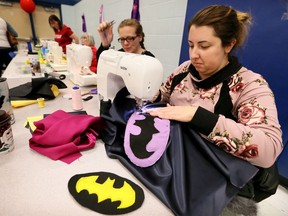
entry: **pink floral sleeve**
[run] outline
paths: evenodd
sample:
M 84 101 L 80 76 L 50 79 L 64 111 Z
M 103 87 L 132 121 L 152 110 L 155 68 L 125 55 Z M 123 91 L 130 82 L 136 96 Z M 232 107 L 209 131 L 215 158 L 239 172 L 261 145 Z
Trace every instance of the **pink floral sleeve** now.
M 264 78 L 246 69 L 239 72 L 233 76 L 229 84 L 231 98 L 234 104 L 234 113 L 238 120 L 237 122 L 226 118 L 224 116 L 220 116 L 213 131 L 207 138 L 228 152 L 248 161 L 255 165 L 262 167 L 270 167 L 274 162 L 282 150 L 283 146 L 281 137 L 282 135 L 278 119 L 276 106 L 273 94 Z
M 189 65 L 190 65 L 190 61 L 187 61 L 183 63 L 178 67 L 176 68 L 168 78 L 162 85 L 160 88 L 161 96 L 161 101 L 169 103 L 170 101 L 170 90 L 173 78 L 178 74 L 184 72 L 186 72 Z M 180 85 L 181 85 L 181 83 L 177 84 Z M 177 87 L 178 86 L 174 87 L 177 88 Z

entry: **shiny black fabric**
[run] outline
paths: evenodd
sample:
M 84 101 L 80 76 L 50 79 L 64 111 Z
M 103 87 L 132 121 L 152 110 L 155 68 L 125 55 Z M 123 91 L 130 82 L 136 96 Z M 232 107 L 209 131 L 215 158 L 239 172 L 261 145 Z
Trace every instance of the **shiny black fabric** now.
M 162 157 L 152 166 L 145 168 L 138 167 L 131 162 L 125 154 L 123 144 L 123 140 L 126 123 L 132 113 L 136 110 L 135 105 L 135 101 L 126 97 L 129 93 L 125 87 L 118 94 L 110 106 L 101 101 L 101 116 L 106 122 L 106 129 L 101 135 L 102 140 L 104 141 L 107 155 L 111 158 L 116 158 L 132 173 L 176 215 L 202 216 L 218 216 L 236 193 L 242 187 L 255 175 L 258 170 L 253 166 L 247 162 L 239 159 L 225 152 L 204 139 L 196 132 L 185 123 L 171 121 L 170 136 L 167 148 Z

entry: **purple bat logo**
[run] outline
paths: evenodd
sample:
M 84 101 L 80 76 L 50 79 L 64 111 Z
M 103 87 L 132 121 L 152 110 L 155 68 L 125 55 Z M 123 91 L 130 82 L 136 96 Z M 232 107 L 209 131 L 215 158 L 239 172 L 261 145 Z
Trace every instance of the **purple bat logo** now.
M 153 117 L 149 115 L 136 112 L 132 114 L 127 123 L 124 140 L 124 149 L 126 154 L 131 161 L 136 165 L 142 167 L 147 167 L 152 165 L 157 162 L 164 152 L 166 148 L 168 142 L 170 131 L 170 121 L 165 119 L 161 119 L 157 117 Z

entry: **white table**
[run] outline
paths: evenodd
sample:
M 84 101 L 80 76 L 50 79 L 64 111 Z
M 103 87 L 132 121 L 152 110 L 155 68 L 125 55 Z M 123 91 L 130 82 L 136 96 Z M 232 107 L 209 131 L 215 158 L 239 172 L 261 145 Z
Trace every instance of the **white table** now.
M 29 140 L 32 136 L 29 130 L 23 126 L 28 116 L 36 116 L 54 112 L 59 109 L 69 112 L 73 111 L 71 105 L 71 101 L 62 96 L 68 94 L 70 89 L 60 89 L 61 94 L 56 99 L 49 101 L 45 101 L 45 108 L 39 108 L 37 104 L 30 105 L 25 107 L 13 109 L 16 122 L 12 126 L 15 147 L 13 151 L 0 156 L 0 215 L 11 216 L 62 216 L 66 215 L 73 216 L 89 216 L 100 215 L 100 214 L 81 206 L 70 194 L 67 186 L 69 180 L 73 175 L 94 172 L 110 172 L 130 180 L 139 185 L 144 190 L 145 196 L 144 202 L 140 208 L 126 215 L 131 215 L 168 216 L 174 214 L 148 190 L 117 160 L 108 158 L 106 154 L 103 142 L 98 140 L 94 148 L 89 150 L 82 151 L 82 157 L 68 165 L 64 162 L 51 160 L 51 159 L 36 152 L 29 147 Z M 99 116 L 99 101 L 96 95 L 89 101 L 83 103 L 84 109 L 89 115 Z M 25 83 L 32 78 L 27 76 L 12 78 L 10 69 L 16 68 L 10 64 L 5 72 L 10 88 L 20 83 Z M 69 87 L 73 84 L 66 78 L 65 82 Z M 10 77 L 6 75 L 10 73 Z M 85 90 L 90 89 L 86 87 Z
M 31 72 L 29 73 L 26 71 L 25 73 L 25 67 L 29 68 L 30 66 L 25 62 L 30 59 L 29 58 L 27 54 L 20 53 L 20 54 L 15 55 L 17 56 L 13 58 L 8 66 L 2 76 L 3 77 L 7 78 L 7 80 L 9 88 L 12 88 L 18 86 L 27 82 L 30 82 L 32 77 L 44 77 L 44 72 L 51 73 L 53 74 L 51 75 L 57 75 L 63 74 L 68 75 L 70 74 L 66 71 L 53 72 L 52 68 L 43 64 L 41 64 L 41 70 L 43 73 L 37 73 L 36 76 L 32 76 Z

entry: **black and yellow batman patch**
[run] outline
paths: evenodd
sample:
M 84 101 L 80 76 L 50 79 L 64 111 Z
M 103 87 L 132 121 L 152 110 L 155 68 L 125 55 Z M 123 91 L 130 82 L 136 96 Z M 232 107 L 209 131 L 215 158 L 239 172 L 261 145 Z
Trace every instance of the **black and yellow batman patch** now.
M 144 193 L 142 189 L 137 185 L 131 181 L 114 174 L 106 172 L 95 172 L 93 173 L 88 173 L 75 175 L 70 179 L 68 183 L 68 187 L 69 191 L 74 198 L 79 203 L 83 206 L 100 213 L 113 215 L 122 214 L 128 213 L 137 209 L 141 206 L 144 200 Z

